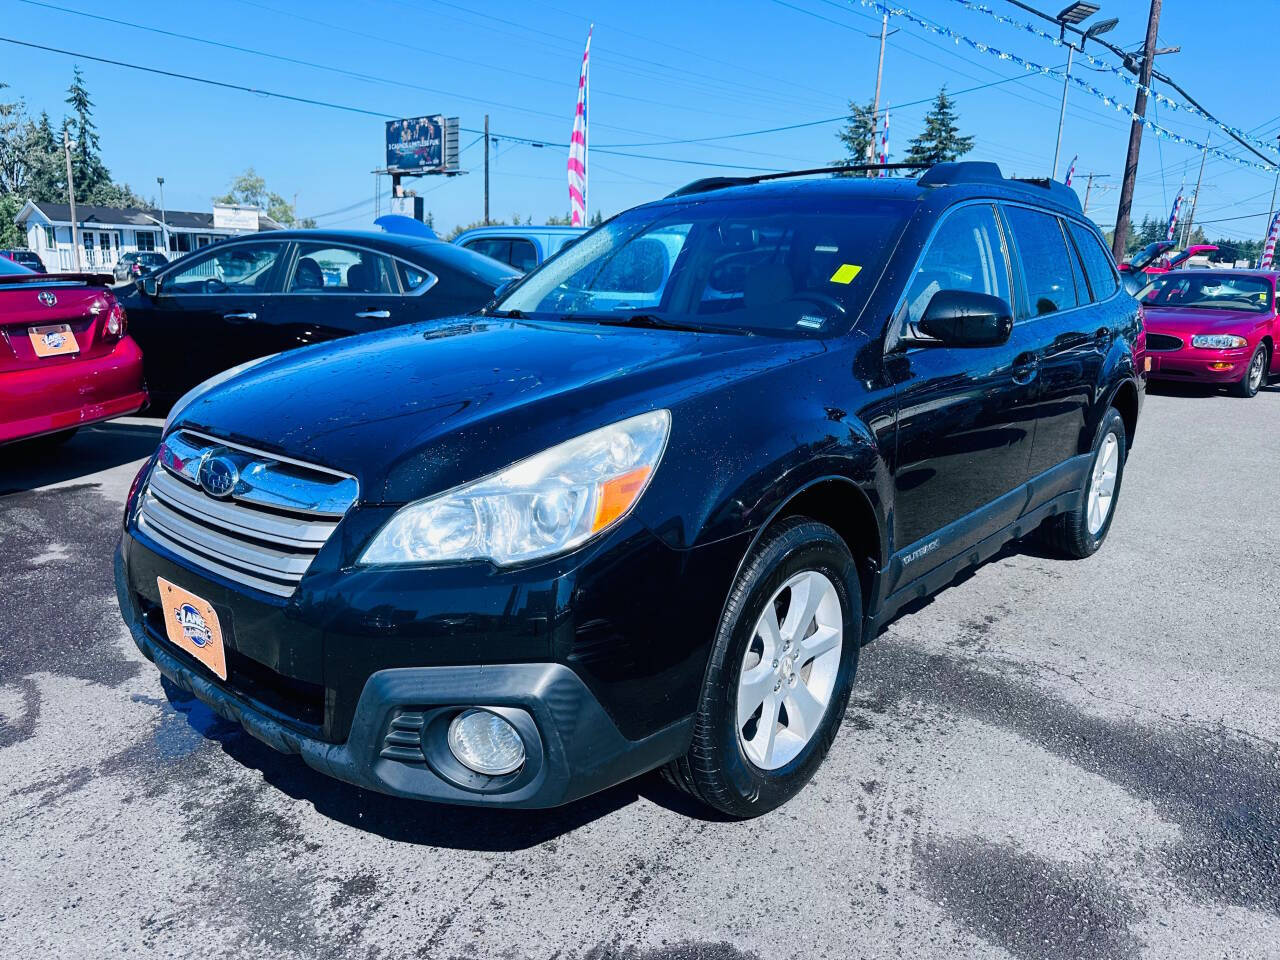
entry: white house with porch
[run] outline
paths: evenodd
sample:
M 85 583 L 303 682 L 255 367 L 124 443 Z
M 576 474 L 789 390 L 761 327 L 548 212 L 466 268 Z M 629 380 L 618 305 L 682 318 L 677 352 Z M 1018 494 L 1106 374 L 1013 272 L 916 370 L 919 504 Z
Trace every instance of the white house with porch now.
M 168 256 L 172 259 L 227 237 L 266 230 L 282 229 L 282 225 L 255 207 L 215 204 L 212 212 L 165 211 L 152 209 L 116 208 L 77 204 L 76 211 L 81 248 L 78 268 L 86 270 L 111 269 L 123 254 L 136 251 L 165 251 L 164 236 L 168 237 Z M 26 233 L 28 247 L 39 255 L 49 271 L 71 271 L 77 269 L 69 204 L 28 201 L 14 220 Z

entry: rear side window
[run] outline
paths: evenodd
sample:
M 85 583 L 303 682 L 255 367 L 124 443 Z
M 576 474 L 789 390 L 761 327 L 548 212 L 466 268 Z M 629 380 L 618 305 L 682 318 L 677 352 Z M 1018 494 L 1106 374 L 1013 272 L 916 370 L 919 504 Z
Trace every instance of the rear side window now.
M 993 207 L 986 205 L 971 205 L 952 212 L 939 227 L 908 288 L 907 305 L 909 323 L 918 323 L 933 295 L 942 290 L 955 290 L 981 293 L 999 297 L 1010 303 L 1010 285 L 1007 253 Z
M 405 293 L 412 294 L 429 287 L 435 282 L 435 278 L 430 272 L 402 261 L 396 261 L 396 265 L 400 275 L 401 284 Z
M 533 243 L 526 239 L 515 238 L 511 242 L 510 258 L 508 261 L 510 265 L 523 272 L 527 272 L 537 266 L 537 252 Z
M 391 294 L 398 292 L 393 278 L 390 258 L 367 250 L 317 243 L 300 245 L 299 254 L 288 289 L 290 293 L 346 293 Z
M 502 238 L 480 238 L 466 243 L 466 248 L 505 263 L 509 263 L 511 254 L 511 244 L 509 240 Z
M 1036 316 L 1073 308 L 1079 305 L 1072 265 L 1073 254 L 1069 251 L 1058 217 L 1024 207 L 1009 206 L 1005 210 L 1021 260 L 1026 284 L 1030 314 Z
M 1090 287 L 1095 300 L 1105 300 L 1118 290 L 1118 279 L 1110 258 L 1092 231 L 1082 225 L 1073 222 L 1068 225 L 1084 264 Z

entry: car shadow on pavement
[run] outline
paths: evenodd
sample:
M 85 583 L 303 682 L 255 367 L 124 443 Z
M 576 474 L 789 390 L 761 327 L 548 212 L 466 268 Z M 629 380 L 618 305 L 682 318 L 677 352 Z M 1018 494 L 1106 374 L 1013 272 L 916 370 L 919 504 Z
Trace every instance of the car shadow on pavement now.
M 45 438 L 0 445 L 0 495 L 25 491 L 72 480 L 148 457 L 157 448 L 161 433 L 161 421 L 134 420 L 126 422 L 116 421 L 84 427 L 63 443 L 55 443 Z
M 720 820 L 719 816 L 665 782 L 656 771 L 566 805 L 548 810 L 521 810 L 455 806 L 395 797 L 357 787 L 312 770 L 297 756 L 281 754 L 252 737 L 239 726 L 218 716 L 206 704 L 162 678 L 162 685 L 170 705 L 203 737 L 216 742 L 231 759 L 261 774 L 266 783 L 291 798 L 309 803 L 323 817 L 389 840 L 442 848 L 489 852 L 519 851 L 543 844 L 630 805 L 642 798 L 679 814 L 701 820 Z

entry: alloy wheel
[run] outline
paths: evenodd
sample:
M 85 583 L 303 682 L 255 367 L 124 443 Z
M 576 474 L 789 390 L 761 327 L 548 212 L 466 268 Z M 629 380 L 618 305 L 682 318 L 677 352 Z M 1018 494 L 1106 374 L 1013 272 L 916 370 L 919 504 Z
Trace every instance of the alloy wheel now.
M 1094 463 L 1088 499 L 1087 523 L 1090 535 L 1096 537 L 1102 529 L 1110 513 L 1113 503 L 1119 465 L 1119 440 L 1114 432 L 1109 432 L 1105 438 Z
M 818 731 L 830 703 L 840 665 L 843 640 L 843 613 L 839 596 L 830 578 L 811 569 L 794 575 L 781 586 L 765 605 L 745 653 L 738 683 L 736 716 L 739 742 L 748 759 L 759 769 L 776 770 L 796 758 Z
M 1261 387 L 1267 360 L 1267 355 L 1265 349 L 1257 351 L 1251 363 L 1248 373 L 1248 388 L 1251 393 L 1256 391 Z

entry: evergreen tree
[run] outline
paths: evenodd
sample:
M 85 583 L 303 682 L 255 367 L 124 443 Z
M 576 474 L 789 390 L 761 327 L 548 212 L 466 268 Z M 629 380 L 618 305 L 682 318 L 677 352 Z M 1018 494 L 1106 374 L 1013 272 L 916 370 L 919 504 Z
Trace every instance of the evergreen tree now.
M 72 109 L 72 116 L 64 119 L 63 131 L 72 141 L 72 167 L 77 198 L 87 203 L 101 203 L 100 197 L 111 184 L 110 174 L 103 165 L 100 155 L 100 142 L 92 116 L 93 104 L 80 69 L 77 65 L 73 72 L 73 81 L 69 87 L 66 102 Z
M 946 162 L 953 162 L 969 152 L 973 146 L 973 138 L 960 136 L 953 101 L 946 95 L 945 84 L 935 99 L 931 108 L 925 119 L 925 128 L 920 135 L 910 141 L 906 162 L 930 165 Z
M 66 189 L 65 166 L 61 144 L 56 135 L 47 112 L 42 112 L 37 122 L 28 121 L 23 130 L 21 147 L 26 159 L 25 188 L 21 190 L 26 199 L 47 202 L 66 202 Z
M 876 132 L 876 118 L 872 103 L 861 105 L 849 101 L 849 123 L 837 133 L 837 139 L 845 146 L 846 156 L 833 162 L 833 166 L 852 164 L 861 164 L 869 162 L 868 149 L 874 147 Z

